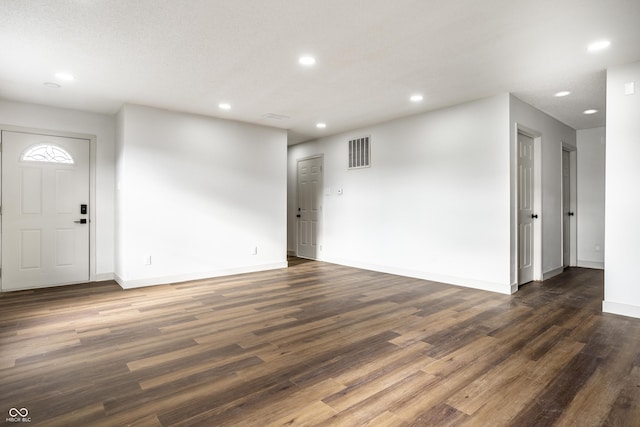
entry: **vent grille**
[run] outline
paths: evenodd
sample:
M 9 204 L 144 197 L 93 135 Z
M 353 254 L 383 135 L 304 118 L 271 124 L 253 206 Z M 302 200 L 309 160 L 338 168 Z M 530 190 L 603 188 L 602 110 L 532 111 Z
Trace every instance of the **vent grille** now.
M 261 116 L 261 117 L 265 119 L 282 120 L 286 120 L 290 118 L 290 117 L 285 115 L 273 113 L 266 113 Z
M 366 136 L 349 140 L 349 169 L 356 169 L 361 168 L 370 167 L 370 137 Z

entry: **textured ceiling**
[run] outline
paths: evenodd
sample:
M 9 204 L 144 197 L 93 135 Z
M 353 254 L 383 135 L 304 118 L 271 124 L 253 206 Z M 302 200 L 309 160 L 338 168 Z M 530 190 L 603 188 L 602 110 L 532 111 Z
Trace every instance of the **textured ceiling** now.
M 0 5 L 0 98 L 113 114 L 126 102 L 225 118 L 287 129 L 291 144 L 399 117 L 505 92 L 509 92 L 578 130 L 605 125 L 605 71 L 609 66 L 640 61 L 640 0 L 324 0 L 1 0 Z M 586 44 L 599 39 L 611 40 L 610 49 L 597 53 L 587 53 Z M 318 61 L 314 67 L 304 68 L 296 61 L 301 54 L 312 54 Z M 76 76 L 73 82 L 58 81 L 53 74 L 64 70 Z M 425 95 L 422 103 L 412 104 L 407 98 L 416 92 Z M 563 98 L 552 97 L 558 90 L 571 90 L 573 95 Z M 588 117 L 581 113 L 588 108 L 599 108 L 599 113 Z M 217 107 L 220 102 L 228 102 L 233 108 L 224 112 Z M 47 81 L 62 85 L 56 89 L 43 85 Z M 318 121 L 326 122 L 327 129 L 315 129 Z M 264 117 L 270 113 L 288 118 Z

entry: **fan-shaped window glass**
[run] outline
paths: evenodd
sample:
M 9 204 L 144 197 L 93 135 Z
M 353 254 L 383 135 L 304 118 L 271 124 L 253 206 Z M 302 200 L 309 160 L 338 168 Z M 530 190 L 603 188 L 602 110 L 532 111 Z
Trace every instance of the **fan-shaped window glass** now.
M 47 162 L 54 163 L 73 164 L 74 161 L 71 155 L 65 150 L 59 146 L 48 144 L 41 144 L 29 148 L 23 155 L 21 161 Z

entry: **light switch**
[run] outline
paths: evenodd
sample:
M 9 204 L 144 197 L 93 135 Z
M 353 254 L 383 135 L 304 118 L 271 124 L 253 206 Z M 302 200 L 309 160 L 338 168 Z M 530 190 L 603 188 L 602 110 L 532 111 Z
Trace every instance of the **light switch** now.
M 635 94 L 635 82 L 626 82 L 624 86 L 624 94 L 627 95 L 631 95 Z

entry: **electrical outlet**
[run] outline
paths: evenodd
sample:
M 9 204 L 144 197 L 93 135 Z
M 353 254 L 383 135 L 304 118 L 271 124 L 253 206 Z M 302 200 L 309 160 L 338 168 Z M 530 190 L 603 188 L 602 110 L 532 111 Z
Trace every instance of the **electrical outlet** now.
M 151 265 L 152 263 L 151 259 L 151 255 L 146 255 L 148 256 L 145 256 L 143 261 L 144 265 Z
M 258 251 L 258 247 L 257 246 L 253 246 L 251 250 L 251 255 L 257 255 Z

